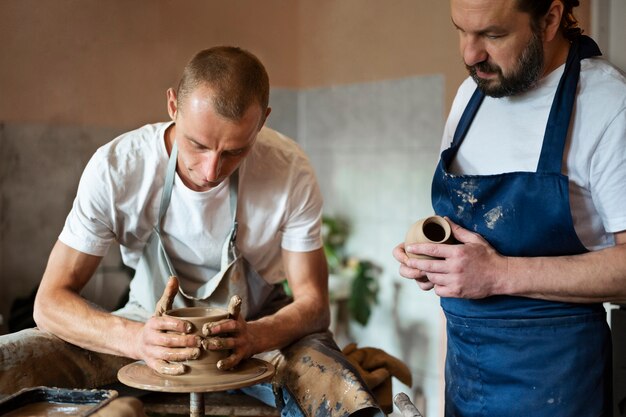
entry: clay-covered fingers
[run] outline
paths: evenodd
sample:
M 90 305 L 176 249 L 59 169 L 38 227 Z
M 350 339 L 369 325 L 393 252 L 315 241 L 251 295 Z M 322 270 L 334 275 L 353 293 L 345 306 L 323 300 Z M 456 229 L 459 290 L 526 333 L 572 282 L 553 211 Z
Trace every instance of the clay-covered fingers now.
M 245 355 L 241 352 L 235 351 L 226 358 L 218 361 L 216 365 L 218 369 L 222 370 L 226 370 L 234 368 L 237 365 L 243 360 L 246 359 Z
M 149 319 L 143 326 L 139 343 L 140 358 L 144 360 L 146 364 L 158 372 L 172 375 L 185 370 L 176 364 L 169 364 L 163 362 L 178 362 L 199 358 L 201 342 L 199 337 L 188 333 L 193 329 L 191 323 L 181 320 L 165 316 L 161 317 L 154 317 Z
M 169 317 L 154 317 L 146 322 L 144 334 L 144 343 L 148 345 L 171 348 L 179 348 L 200 347 L 200 339 L 197 335 L 190 334 L 192 327 L 191 323 Z
M 160 346 L 154 346 L 147 349 L 144 360 L 149 367 L 162 374 L 171 375 L 178 375 L 185 372 L 184 365 L 180 362 L 197 359 L 200 355 L 200 347 L 172 348 L 168 348 Z
M 230 333 L 239 331 L 239 327 L 238 320 L 230 319 L 224 319 L 214 322 L 204 323 L 201 333 L 204 337 L 212 336 L 223 333 Z
M 237 339 L 230 337 L 208 337 L 202 340 L 202 347 L 207 350 L 230 350 L 233 352 L 226 358 L 218 361 L 217 368 L 221 370 L 226 370 L 234 367 L 246 357 L 243 349 L 237 349 Z
M 161 345 L 146 345 L 143 359 L 149 367 L 162 374 L 169 375 L 178 375 L 185 372 L 184 366 L 181 362 L 196 359 L 200 356 L 200 346 L 186 347 L 168 347 Z
M 177 294 L 179 287 L 177 277 L 171 276 L 168 281 L 166 285 L 165 289 L 160 299 L 157 303 L 155 310 L 155 316 L 162 316 L 166 311 L 171 310 L 174 299 Z
M 237 295 L 233 295 L 230 300 L 228 306 L 227 310 L 228 312 L 228 316 L 230 319 L 237 320 L 239 316 L 242 304 L 242 298 Z
M 202 347 L 206 350 L 221 350 L 232 349 L 236 347 L 236 339 L 228 337 L 206 337 L 201 342 Z
M 213 329 L 221 323 L 221 321 L 217 321 L 219 322 L 210 322 L 204 323 L 201 332 L 202 335 L 206 337 L 211 336 L 211 335 L 216 333 Z M 221 320 L 224 321 L 226 320 Z
M 185 365 L 181 363 L 177 362 L 170 362 L 163 360 L 158 359 L 154 361 L 152 365 L 148 364 L 148 365 L 157 372 L 164 375 L 180 375 L 185 373 Z
M 191 337 L 189 334 L 193 331 L 193 326 L 190 322 L 176 318 L 168 316 L 154 316 L 147 320 L 144 326 L 149 330 L 155 331 L 159 331 L 163 332 L 165 331 L 178 333 L 182 335 L 187 335 Z
M 203 347 L 209 350 L 231 350 L 230 356 L 218 362 L 217 367 L 221 370 L 231 369 L 236 366 L 239 362 L 252 356 L 256 352 L 253 344 L 253 340 L 248 330 L 248 325 L 240 314 L 238 320 L 232 320 L 228 319 L 217 322 L 211 327 L 207 329 L 210 333 L 203 341 Z

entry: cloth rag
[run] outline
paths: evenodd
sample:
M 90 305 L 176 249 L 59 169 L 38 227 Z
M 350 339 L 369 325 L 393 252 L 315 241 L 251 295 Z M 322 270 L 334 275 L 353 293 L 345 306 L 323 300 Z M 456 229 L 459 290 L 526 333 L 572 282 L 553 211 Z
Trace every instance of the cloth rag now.
M 409 387 L 412 387 L 412 376 L 410 370 L 402 361 L 380 349 L 371 347 L 358 348 L 356 343 L 350 343 L 344 347 L 342 351 L 352 365 L 358 370 L 368 387 L 373 393 L 381 409 L 387 414 L 393 412 L 392 395 L 392 376 L 396 378 Z

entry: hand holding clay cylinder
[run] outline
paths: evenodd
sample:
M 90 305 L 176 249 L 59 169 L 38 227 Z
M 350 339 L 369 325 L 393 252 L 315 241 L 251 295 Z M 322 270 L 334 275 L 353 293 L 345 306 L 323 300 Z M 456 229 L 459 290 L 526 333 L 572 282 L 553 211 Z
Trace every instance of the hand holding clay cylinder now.
M 408 231 L 405 240 L 405 247 L 410 244 L 421 243 L 453 244 L 457 242 L 452 233 L 451 226 L 445 218 L 436 215 L 424 218 L 418 221 L 411 226 Z M 420 259 L 439 259 L 434 257 L 406 252 L 408 257 Z
M 192 324 L 191 333 L 204 341 L 205 335 L 202 330 L 210 328 L 211 324 L 225 319 L 229 318 L 229 314 L 227 310 L 209 307 L 187 307 L 167 311 L 164 315 L 186 321 Z M 219 372 L 217 365 L 219 361 L 228 357 L 230 353 L 229 350 L 210 350 L 204 347 L 204 342 L 203 346 L 200 350 L 200 356 L 196 359 L 181 362 L 185 365 L 185 373 L 176 377 L 194 377 L 202 375 L 209 375 Z

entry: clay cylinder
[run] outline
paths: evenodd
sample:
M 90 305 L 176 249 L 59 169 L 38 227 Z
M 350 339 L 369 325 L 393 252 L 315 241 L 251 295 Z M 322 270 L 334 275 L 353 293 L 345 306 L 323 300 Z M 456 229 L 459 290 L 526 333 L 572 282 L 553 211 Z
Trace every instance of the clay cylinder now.
M 202 337 L 202 328 L 205 323 L 216 322 L 228 318 L 228 312 L 224 309 L 208 307 L 189 307 L 185 308 L 180 308 L 167 311 L 164 315 L 186 321 L 192 323 L 192 330 L 189 334 Z M 214 351 L 201 348 L 200 356 L 194 360 L 189 360 L 181 362 L 185 365 L 185 374 L 182 376 L 195 376 L 213 374 L 221 372 L 216 365 L 218 361 L 224 359 L 230 355 L 230 350 L 220 350 Z
M 408 230 L 405 240 L 405 246 L 410 244 L 419 243 L 437 243 L 448 244 L 456 242 L 452 234 L 451 226 L 443 217 L 435 215 L 424 218 L 414 223 Z M 418 255 L 407 252 L 407 255 L 412 258 L 423 259 L 437 259 L 426 255 Z

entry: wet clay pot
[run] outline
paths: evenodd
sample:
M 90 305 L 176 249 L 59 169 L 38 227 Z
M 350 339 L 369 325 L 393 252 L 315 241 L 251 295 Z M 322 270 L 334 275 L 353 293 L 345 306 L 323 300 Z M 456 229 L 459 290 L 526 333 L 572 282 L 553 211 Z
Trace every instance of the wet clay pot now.
M 432 243 L 451 244 L 456 242 L 452 234 L 451 226 L 443 217 L 434 215 L 424 218 L 418 221 L 411 226 L 408 231 L 405 240 L 405 246 L 410 244 L 419 243 Z M 407 253 L 408 256 L 412 258 L 423 259 L 439 259 L 425 255 L 419 255 L 411 253 Z
M 187 321 L 192 324 L 192 331 L 189 333 L 203 338 L 202 328 L 205 323 L 216 322 L 228 318 L 228 312 L 224 309 L 208 307 L 189 307 L 185 308 L 180 308 L 167 311 L 164 315 Z M 223 372 L 217 368 L 217 362 L 229 356 L 230 350 L 222 350 L 214 351 L 205 349 L 200 347 L 200 356 L 194 360 L 189 360 L 182 362 L 185 366 L 185 372 L 181 377 L 192 377 L 213 375 L 217 375 Z

